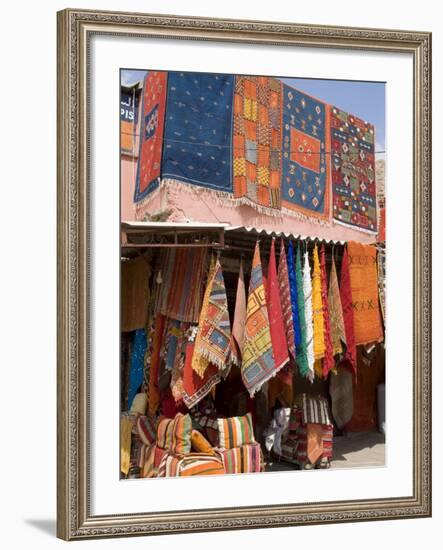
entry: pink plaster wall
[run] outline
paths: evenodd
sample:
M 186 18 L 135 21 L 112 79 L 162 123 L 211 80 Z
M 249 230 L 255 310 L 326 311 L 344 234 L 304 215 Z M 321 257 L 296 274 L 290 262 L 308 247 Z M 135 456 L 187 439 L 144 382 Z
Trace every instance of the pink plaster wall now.
M 135 187 L 137 164 L 137 159 L 122 154 L 121 159 L 121 220 L 124 221 L 136 220 L 136 212 L 135 205 L 133 200 Z
M 216 222 L 228 223 L 235 226 L 250 226 L 260 229 L 279 232 L 290 232 L 296 234 L 327 239 L 348 241 L 352 240 L 364 243 L 372 243 L 376 241 L 375 236 L 333 222 L 329 225 L 321 225 L 315 222 L 302 220 L 286 215 L 275 217 L 259 213 L 254 208 L 245 205 L 233 206 L 228 206 L 213 192 L 193 186 L 175 184 L 167 185 L 156 191 L 153 195 L 143 202 L 142 206 L 137 208 L 135 215 L 138 220 L 144 219 L 146 213 L 151 214 L 167 210 L 172 210 L 167 220 L 181 222 L 185 221 Z

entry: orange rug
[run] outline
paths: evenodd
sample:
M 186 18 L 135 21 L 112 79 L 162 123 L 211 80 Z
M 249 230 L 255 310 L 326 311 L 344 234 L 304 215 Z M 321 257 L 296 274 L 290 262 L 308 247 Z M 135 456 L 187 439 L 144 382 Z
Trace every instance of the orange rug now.
M 353 314 L 354 320 L 355 345 L 364 345 L 379 342 L 383 340 L 383 331 L 379 306 L 378 291 L 377 252 L 374 246 L 360 244 L 356 242 L 350 241 L 347 246 L 348 252 Z

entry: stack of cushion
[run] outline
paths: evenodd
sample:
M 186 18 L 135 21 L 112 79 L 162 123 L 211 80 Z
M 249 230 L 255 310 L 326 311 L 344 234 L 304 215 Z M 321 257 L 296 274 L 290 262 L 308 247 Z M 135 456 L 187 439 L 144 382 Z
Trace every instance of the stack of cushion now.
M 150 416 L 138 416 L 134 423 L 133 438 L 137 443 L 138 451 L 136 463 L 142 477 L 158 477 L 208 475 L 231 473 L 240 473 L 259 472 L 263 470 L 263 463 L 260 445 L 255 441 L 251 413 L 244 416 L 217 419 L 218 445 L 217 451 L 202 433 L 192 427 L 191 415 L 179 413 L 173 418 L 162 418 L 158 420 Z

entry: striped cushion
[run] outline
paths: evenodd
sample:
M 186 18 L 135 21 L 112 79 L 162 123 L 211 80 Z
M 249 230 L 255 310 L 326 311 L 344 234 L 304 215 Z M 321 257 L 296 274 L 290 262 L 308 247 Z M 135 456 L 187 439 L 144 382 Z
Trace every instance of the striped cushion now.
M 146 445 L 150 445 L 156 442 L 156 419 L 151 416 L 141 416 L 137 419 L 136 426 L 138 435 L 145 446 Z
M 156 469 L 157 473 L 157 477 L 163 477 L 158 474 L 158 472 L 161 464 L 164 459 L 164 457 L 168 456 L 168 452 L 163 449 L 162 449 L 156 445 L 154 447 L 154 468 Z
M 179 475 L 182 477 L 200 475 L 223 475 L 225 472 L 222 461 L 218 458 L 198 453 L 192 453 L 182 459 L 179 470 Z
M 221 459 L 214 456 L 214 457 L 199 453 L 192 453 L 184 457 L 179 457 L 167 454 L 163 458 L 159 468 L 158 477 L 186 477 L 198 475 L 223 475 L 225 472 Z
M 165 418 L 159 421 L 157 432 L 157 444 L 160 448 L 172 453 L 179 455 L 189 454 L 191 447 L 191 440 L 192 422 L 189 414 L 184 415 L 179 412 L 174 419 L 169 419 Z
M 219 447 L 222 449 L 228 449 L 255 442 L 251 414 L 249 413 L 241 417 L 221 418 L 218 419 L 219 438 Z
M 156 477 L 155 456 L 156 447 L 154 444 L 149 446 L 143 446 L 143 456 L 140 461 L 141 469 L 141 477 L 145 478 L 149 478 Z
M 263 465 L 261 449 L 259 443 L 254 443 L 236 447 L 231 449 L 227 449 L 220 451 L 222 457 L 225 473 L 229 474 L 250 473 L 263 471 Z

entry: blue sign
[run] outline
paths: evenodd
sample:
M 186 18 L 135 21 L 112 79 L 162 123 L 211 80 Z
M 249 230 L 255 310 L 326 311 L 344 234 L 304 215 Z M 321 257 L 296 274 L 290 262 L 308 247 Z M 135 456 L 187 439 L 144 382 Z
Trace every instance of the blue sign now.
M 121 90 L 121 99 L 120 118 L 122 121 L 126 121 L 132 123 L 134 122 L 137 123 L 138 103 L 138 94 L 131 91 L 125 91 Z

